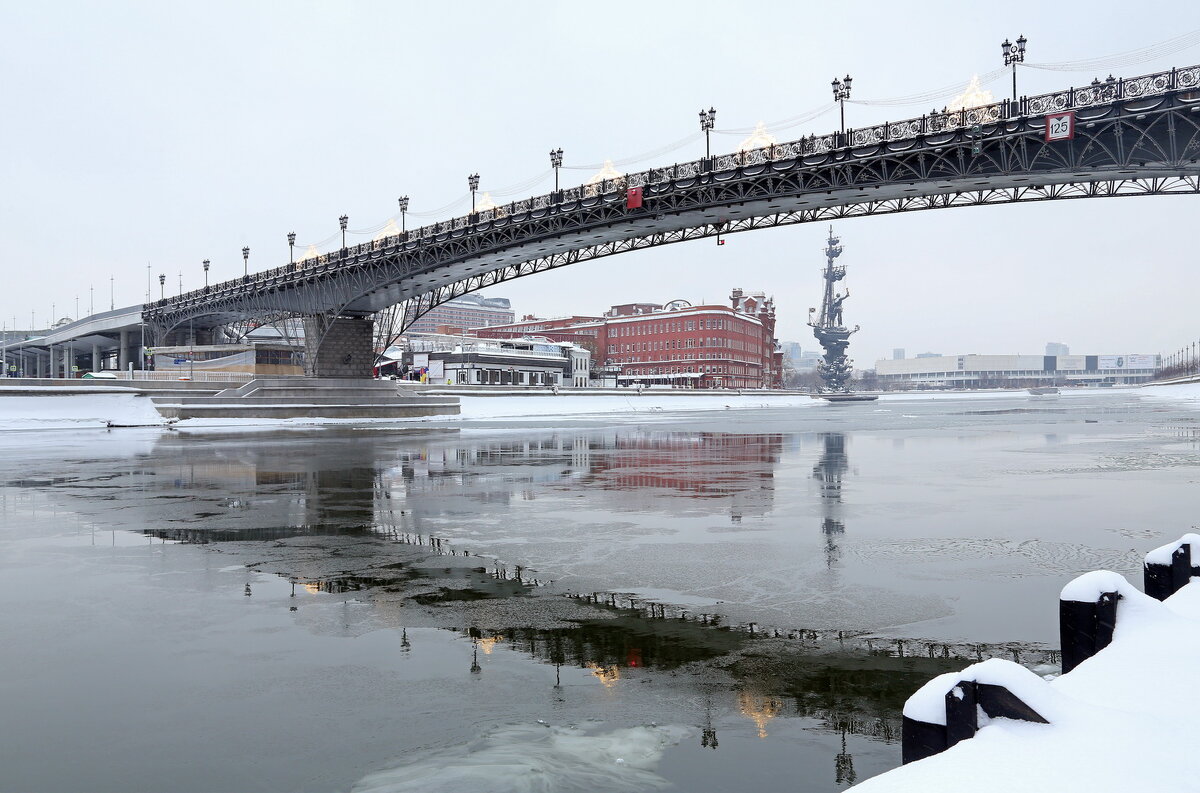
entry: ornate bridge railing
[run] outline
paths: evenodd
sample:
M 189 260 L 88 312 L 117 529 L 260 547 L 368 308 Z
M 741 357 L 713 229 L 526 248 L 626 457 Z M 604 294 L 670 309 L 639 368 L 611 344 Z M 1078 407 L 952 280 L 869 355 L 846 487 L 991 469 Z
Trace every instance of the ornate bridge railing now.
M 263 271 L 147 305 L 146 315 L 192 310 L 201 305 L 257 291 L 273 291 L 357 266 L 363 260 L 448 239 L 514 216 L 547 211 L 561 205 L 616 195 L 627 188 L 675 185 L 680 188 L 708 173 L 720 174 L 751 166 L 798 161 L 819 157 L 811 165 L 820 165 L 831 151 L 921 139 L 928 136 L 956 132 L 969 127 L 1162 95 L 1174 91 L 1200 90 L 1200 64 L 1137 77 L 1095 82 L 1091 85 L 955 111 L 925 114 L 919 117 L 818 136 L 814 135 L 788 142 L 628 174 L 618 178 L 525 199 L 416 228 L 409 231 Z

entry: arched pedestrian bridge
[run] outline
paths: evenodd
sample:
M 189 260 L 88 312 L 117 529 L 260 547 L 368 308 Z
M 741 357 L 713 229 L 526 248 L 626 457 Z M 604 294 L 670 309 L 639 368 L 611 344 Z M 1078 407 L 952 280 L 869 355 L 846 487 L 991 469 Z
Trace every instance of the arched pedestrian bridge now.
M 181 330 L 205 329 L 255 318 L 305 317 L 308 361 L 312 375 L 369 375 L 371 362 L 344 352 L 347 332 L 360 339 L 373 314 L 402 303 L 404 327 L 441 302 L 497 283 L 594 258 L 703 237 L 805 222 L 910 211 L 1019 202 L 1200 192 L 1200 65 L 945 113 L 939 113 L 662 167 L 515 202 L 148 304 L 144 317 L 161 345 Z M 1058 140 L 1046 124 L 1062 113 Z

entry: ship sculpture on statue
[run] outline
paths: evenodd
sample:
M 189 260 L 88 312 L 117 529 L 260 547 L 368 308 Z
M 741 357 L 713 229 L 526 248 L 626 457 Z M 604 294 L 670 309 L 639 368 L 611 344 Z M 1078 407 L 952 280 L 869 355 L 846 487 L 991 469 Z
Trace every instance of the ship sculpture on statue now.
M 850 336 L 859 330 L 859 325 L 851 329 L 845 326 L 843 318 L 843 303 L 849 295 L 849 290 L 839 293 L 836 285 L 846 277 L 846 267 L 835 262 L 843 251 L 839 237 L 834 236 L 831 226 L 825 252 L 827 261 L 823 272 L 824 284 L 823 299 L 819 315 L 816 308 L 810 308 L 808 325 L 813 328 L 814 335 L 824 350 L 823 358 L 818 362 L 817 372 L 823 382 L 821 396 L 832 401 L 851 401 L 872 400 L 877 397 L 851 394 L 848 385 L 851 375 L 851 361 L 846 354 Z

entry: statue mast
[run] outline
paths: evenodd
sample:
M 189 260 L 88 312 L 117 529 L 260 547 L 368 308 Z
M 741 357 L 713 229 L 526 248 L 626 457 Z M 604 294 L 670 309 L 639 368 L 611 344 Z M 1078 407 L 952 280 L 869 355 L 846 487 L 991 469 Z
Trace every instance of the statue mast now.
M 825 251 L 827 261 L 823 272 L 824 284 L 824 294 L 819 316 L 814 320 L 815 308 L 810 309 L 808 325 L 813 328 L 814 335 L 824 350 L 823 359 L 818 363 L 817 371 L 824 383 L 823 393 L 848 393 L 848 382 L 851 376 L 851 360 L 846 355 L 850 335 L 859 330 L 857 325 L 852 329 L 846 328 L 843 322 L 843 302 L 849 295 L 849 289 L 838 295 L 835 284 L 845 278 L 846 266 L 834 264 L 843 251 L 839 237 L 834 236 L 831 225 Z

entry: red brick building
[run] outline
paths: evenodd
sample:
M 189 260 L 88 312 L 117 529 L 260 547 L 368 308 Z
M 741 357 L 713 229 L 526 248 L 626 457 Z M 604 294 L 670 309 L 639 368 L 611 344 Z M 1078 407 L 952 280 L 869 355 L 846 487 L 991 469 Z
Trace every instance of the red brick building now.
M 578 344 L 589 340 L 595 367 L 615 372 L 617 385 L 670 385 L 693 388 L 772 388 L 781 386 L 782 352 L 777 352 L 774 335 L 775 315 L 773 300 L 762 293 L 746 294 L 740 289 L 733 290 L 730 306 L 710 305 L 692 306 L 681 300 L 669 304 L 637 303 L 614 306 L 602 317 L 572 317 L 553 320 L 526 319 L 520 322 L 477 330 L 481 334 L 505 334 L 570 336 Z

